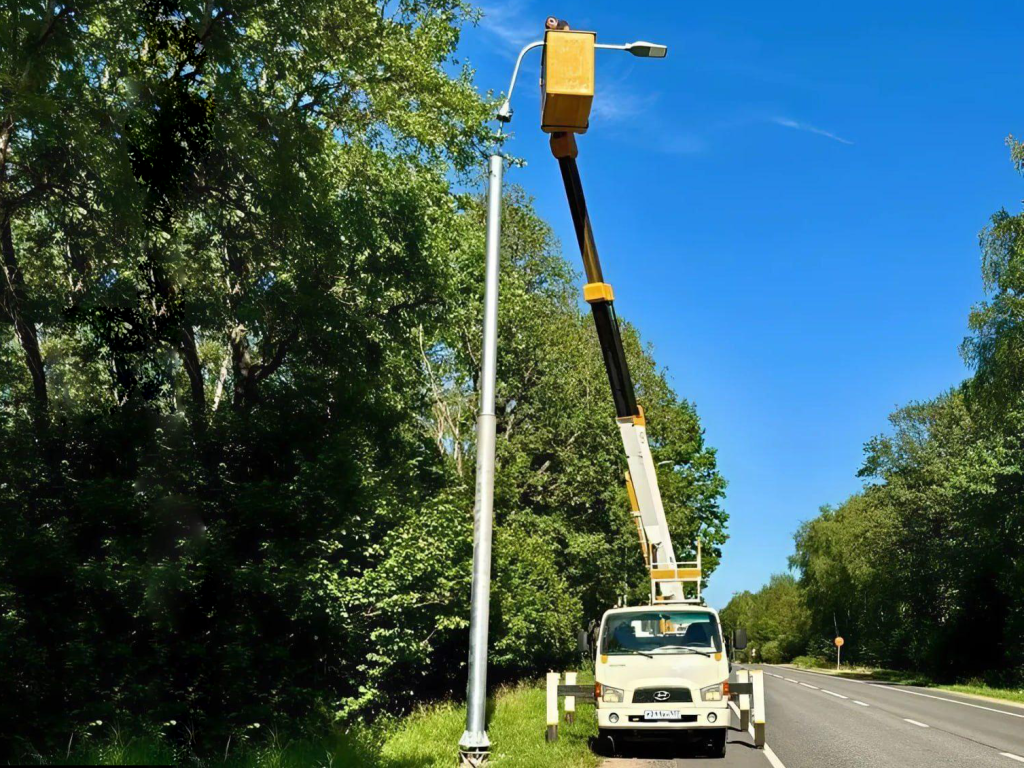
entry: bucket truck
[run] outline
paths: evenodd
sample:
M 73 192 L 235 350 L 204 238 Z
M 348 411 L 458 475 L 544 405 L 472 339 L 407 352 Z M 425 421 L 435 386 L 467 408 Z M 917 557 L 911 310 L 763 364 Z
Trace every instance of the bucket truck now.
M 648 439 L 643 408 L 637 403 L 613 306 L 613 289 L 603 276 L 576 160 L 578 152 L 573 132 L 550 130 L 552 151 L 558 161 L 587 278 L 583 293 L 592 313 L 612 393 L 617 423 L 627 459 L 626 487 L 650 581 L 650 604 L 613 609 L 604 613 L 595 651 L 595 694 L 599 731 L 605 748 L 614 751 L 616 740 L 629 737 L 672 737 L 687 734 L 702 739 L 716 756 L 724 755 L 729 717 L 729 665 L 718 613 L 704 605 L 701 593 L 701 547 L 698 541 L 695 561 L 679 561 L 668 528 Z

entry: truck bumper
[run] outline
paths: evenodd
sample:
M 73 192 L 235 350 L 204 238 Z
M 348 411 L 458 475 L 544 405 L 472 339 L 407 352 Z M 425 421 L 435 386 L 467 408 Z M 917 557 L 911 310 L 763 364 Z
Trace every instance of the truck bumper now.
M 603 703 L 597 710 L 598 725 L 600 729 L 640 731 L 688 730 L 695 729 L 717 729 L 729 727 L 731 712 L 727 705 L 676 707 L 665 705 L 661 708 L 676 710 L 681 713 L 681 720 L 646 720 L 644 716 L 645 710 L 656 708 L 648 704 L 618 704 Z

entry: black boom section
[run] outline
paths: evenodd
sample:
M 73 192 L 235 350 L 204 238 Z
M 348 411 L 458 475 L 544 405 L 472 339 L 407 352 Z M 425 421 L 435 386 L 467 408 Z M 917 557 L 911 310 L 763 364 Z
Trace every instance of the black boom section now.
M 603 302 L 590 304 L 612 392 L 617 418 L 639 415 L 634 390 L 624 352 L 616 316 L 611 302 Z
M 575 155 L 557 157 L 570 209 L 576 235 L 587 277 L 589 282 L 603 282 L 603 276 L 587 208 Z
M 553 134 L 552 139 L 552 149 L 558 160 L 588 283 L 603 283 L 603 275 L 591 226 L 577 164 L 575 142 L 571 134 Z M 619 328 L 610 297 L 606 300 L 591 301 L 590 305 L 613 397 L 617 418 L 632 417 L 640 414 L 636 401 L 635 393 L 623 347 Z

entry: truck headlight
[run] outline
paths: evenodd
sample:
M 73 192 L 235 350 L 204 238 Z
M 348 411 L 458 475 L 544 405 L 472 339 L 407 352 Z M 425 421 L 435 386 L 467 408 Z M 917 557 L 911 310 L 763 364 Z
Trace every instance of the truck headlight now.
M 723 682 L 718 684 L 702 688 L 701 691 L 701 697 L 703 701 L 712 702 L 722 701 L 724 697 L 728 695 L 727 683 Z
M 623 703 L 623 690 L 605 685 L 602 685 L 602 701 L 606 703 Z

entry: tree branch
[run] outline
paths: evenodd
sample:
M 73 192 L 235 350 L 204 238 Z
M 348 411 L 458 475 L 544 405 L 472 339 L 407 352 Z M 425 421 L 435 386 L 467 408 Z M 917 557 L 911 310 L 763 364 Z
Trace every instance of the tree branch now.
M 263 381 L 279 369 L 283 362 L 286 354 L 291 345 L 297 340 L 299 333 L 296 327 L 281 341 L 272 359 L 267 363 L 259 365 L 254 375 L 256 383 Z

